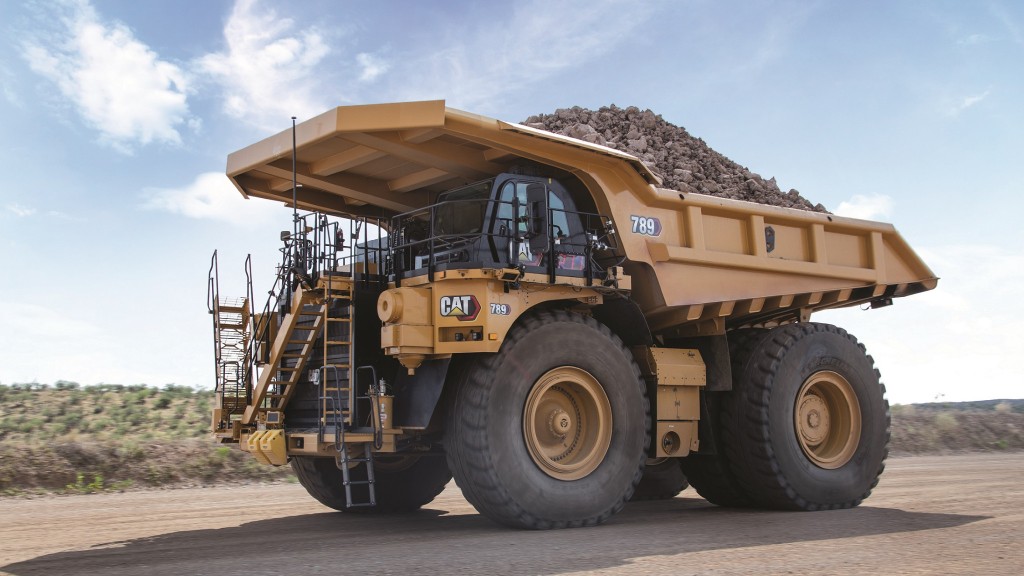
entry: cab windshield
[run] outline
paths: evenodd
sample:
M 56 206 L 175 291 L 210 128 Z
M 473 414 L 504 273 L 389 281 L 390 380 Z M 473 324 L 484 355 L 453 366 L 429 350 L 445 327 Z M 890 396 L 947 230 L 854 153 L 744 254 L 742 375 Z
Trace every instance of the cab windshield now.
M 483 231 L 483 218 L 487 208 L 487 202 L 490 198 L 490 189 L 495 180 L 484 180 L 466 187 L 443 193 L 437 199 L 437 203 L 434 208 L 434 236 L 454 236 L 468 234 L 478 234 Z
M 434 212 L 434 235 L 439 236 L 477 234 L 482 232 L 493 180 L 487 180 L 444 193 L 438 199 Z

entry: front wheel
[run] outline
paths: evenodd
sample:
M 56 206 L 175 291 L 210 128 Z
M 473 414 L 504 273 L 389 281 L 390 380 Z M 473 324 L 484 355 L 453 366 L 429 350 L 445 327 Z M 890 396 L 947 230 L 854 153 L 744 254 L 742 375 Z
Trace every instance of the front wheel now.
M 441 492 L 452 477 L 442 454 L 426 454 L 374 455 L 375 492 L 377 505 L 373 507 L 347 508 L 342 472 L 337 466 L 334 458 L 296 456 L 291 459 L 291 465 L 300 483 L 310 495 L 326 506 L 344 512 L 379 513 L 411 512 L 430 502 Z M 370 500 L 367 485 L 356 485 L 352 487 L 354 501 L 365 502 Z M 366 463 L 361 463 L 350 470 L 350 477 L 357 480 L 366 480 Z
M 556 310 L 527 316 L 510 332 L 498 353 L 474 359 L 461 374 L 449 406 L 446 444 L 449 466 L 466 499 L 484 515 L 499 523 L 515 527 L 539 529 L 595 525 L 623 508 L 640 480 L 650 428 L 649 407 L 644 383 L 631 354 L 610 330 L 591 318 Z

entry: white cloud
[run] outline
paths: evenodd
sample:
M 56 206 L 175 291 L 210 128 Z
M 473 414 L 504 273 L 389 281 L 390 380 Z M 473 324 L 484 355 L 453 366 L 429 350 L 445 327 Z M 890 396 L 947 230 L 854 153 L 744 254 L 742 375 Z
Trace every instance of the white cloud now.
M 19 217 L 26 217 L 31 216 L 36 213 L 36 209 L 30 207 L 26 207 L 16 203 L 7 204 L 6 208 L 8 211 Z
M 835 211 L 836 214 L 840 216 L 871 220 L 883 219 L 891 216 L 893 207 L 893 203 L 892 198 L 886 195 L 878 194 L 874 194 L 870 196 L 860 195 L 855 195 L 849 200 L 841 202 Z
M 285 126 L 292 115 L 305 119 L 329 107 L 313 74 L 314 69 L 329 52 L 329 47 L 320 33 L 314 27 L 304 31 L 295 31 L 295 21 L 281 17 L 272 9 L 258 10 L 256 0 L 238 0 L 224 28 L 226 51 L 203 56 L 195 62 L 198 71 L 209 76 L 222 86 L 225 112 L 233 117 L 244 120 L 262 128 L 273 129 Z
M 957 40 L 957 44 L 964 45 L 975 45 L 987 43 L 994 41 L 993 37 L 983 34 L 972 34 Z
M 613 0 L 580 0 L 560 2 L 534 1 L 512 4 L 513 12 L 502 25 L 462 31 L 446 44 L 439 36 L 437 49 L 426 59 L 415 58 L 403 71 L 402 99 L 445 97 L 451 104 L 470 110 L 487 110 L 499 107 L 496 98 L 516 87 L 534 85 L 565 70 L 600 58 L 625 39 L 632 38 L 640 24 L 648 18 L 653 7 L 646 3 L 624 3 Z
M 986 91 L 982 93 L 977 95 L 973 95 L 965 97 L 961 102 L 959 107 L 961 111 L 962 110 L 969 108 L 980 102 L 989 96 L 991 92 L 990 90 L 986 90 Z
M 22 99 L 14 89 L 14 85 L 16 81 L 16 76 L 8 67 L 0 63 L 0 90 L 3 94 L 4 99 L 12 106 L 19 109 L 24 107 L 24 103 Z
M 389 70 L 391 66 L 389 62 L 377 56 L 367 53 L 359 53 L 356 58 L 358 63 L 362 70 L 359 80 L 366 82 L 371 82 Z
M 134 144 L 147 144 L 154 142 L 180 143 L 181 139 L 177 127 L 188 120 L 189 112 L 186 100 L 188 84 L 185 72 L 173 63 L 163 60 L 145 44 L 137 40 L 130 29 L 121 23 L 103 23 L 87 0 L 70 0 L 60 5 L 64 12 L 55 19 L 58 29 L 49 33 L 42 32 L 22 44 L 22 54 L 34 71 L 56 84 L 62 96 L 71 102 L 86 122 L 101 133 L 101 139 L 126 152 L 130 152 Z
M 147 189 L 145 193 L 147 197 L 142 208 L 164 211 L 192 218 L 217 220 L 241 227 L 254 229 L 274 221 L 281 221 L 284 213 L 281 203 L 260 199 L 245 200 L 224 174 L 217 172 L 209 172 L 198 175 L 194 182 L 182 188 L 170 189 Z
M 946 107 L 946 114 L 953 117 L 957 116 L 964 111 L 976 105 L 986 99 L 991 93 L 990 89 L 980 93 L 963 97 Z

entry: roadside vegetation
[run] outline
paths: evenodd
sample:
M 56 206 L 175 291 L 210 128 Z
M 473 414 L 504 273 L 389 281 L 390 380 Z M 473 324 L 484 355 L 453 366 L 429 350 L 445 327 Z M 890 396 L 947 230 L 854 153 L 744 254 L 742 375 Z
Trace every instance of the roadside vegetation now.
M 196 484 L 238 483 L 290 479 L 290 469 L 259 465 L 253 458 L 234 447 L 215 443 L 208 432 L 213 393 L 173 384 L 158 388 L 141 385 L 100 384 L 93 386 L 81 386 L 75 382 L 59 381 L 54 384 L 0 384 L 0 496 L 51 492 L 85 493 L 124 489 Z
M 234 446 L 215 444 L 208 432 L 213 392 L 170 384 L 160 388 L 141 385 L 102 384 L 84 387 L 74 382 L 60 381 L 53 384 L 0 384 L 0 496 L 25 495 L 41 493 L 83 493 L 172 486 L 294 480 L 289 467 L 277 468 L 261 465 Z M 895 455 L 947 453 L 970 451 L 1024 450 L 1024 400 L 995 400 L 982 402 L 894 405 L 891 452 Z

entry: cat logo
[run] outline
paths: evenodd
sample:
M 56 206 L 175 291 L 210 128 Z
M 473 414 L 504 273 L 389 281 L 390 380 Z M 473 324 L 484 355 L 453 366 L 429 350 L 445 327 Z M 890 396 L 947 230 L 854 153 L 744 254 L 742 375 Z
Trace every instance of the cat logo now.
M 461 321 L 472 321 L 476 319 L 480 310 L 480 306 L 476 297 L 472 295 L 465 295 L 463 296 L 442 296 L 439 301 L 440 313 L 442 317 L 454 317 Z

